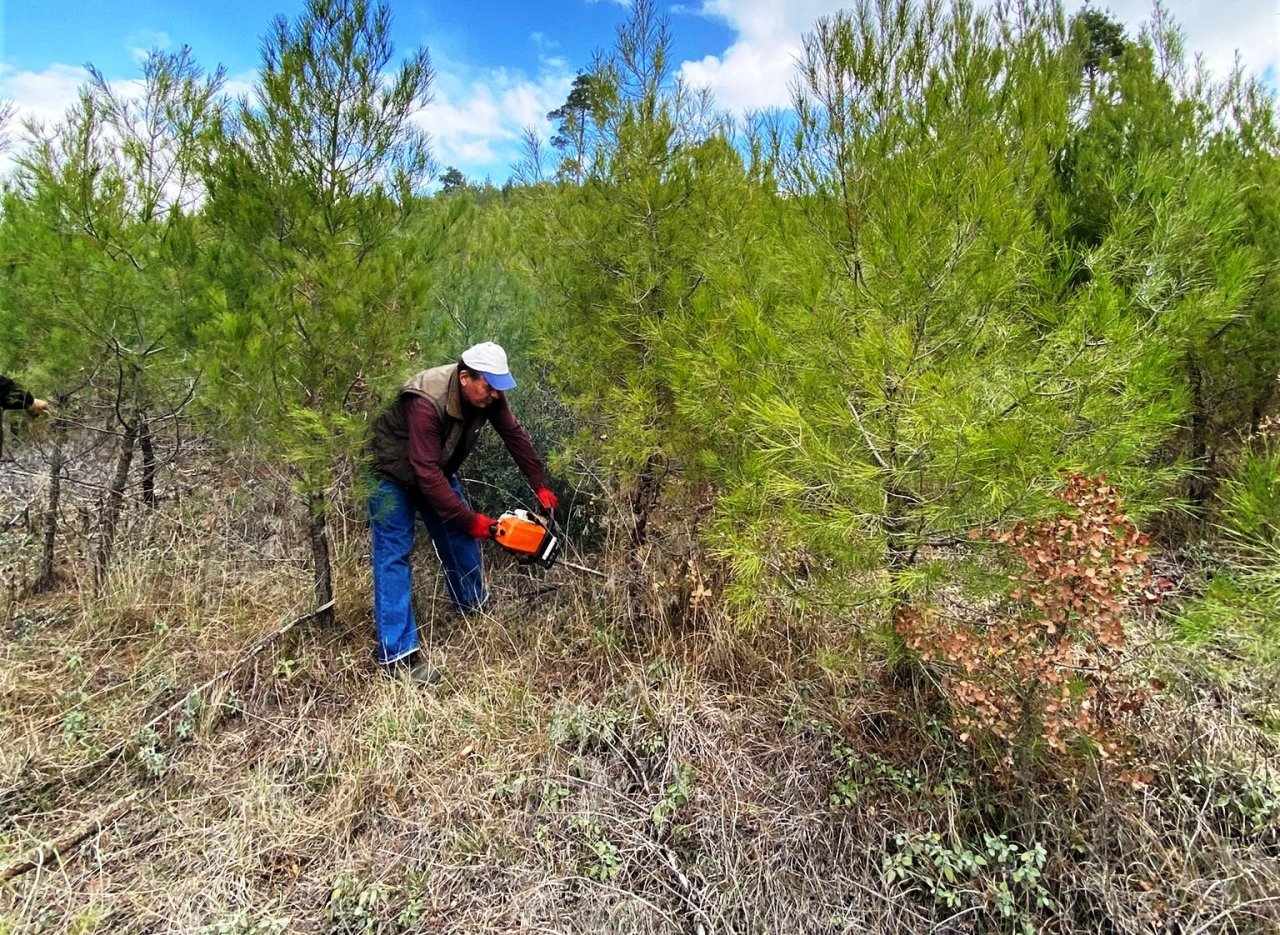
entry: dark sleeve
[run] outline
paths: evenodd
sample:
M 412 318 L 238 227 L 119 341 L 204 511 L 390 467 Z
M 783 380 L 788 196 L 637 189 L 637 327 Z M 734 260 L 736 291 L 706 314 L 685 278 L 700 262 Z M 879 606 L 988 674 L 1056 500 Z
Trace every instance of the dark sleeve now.
M 0 376 L 0 409 L 25 409 L 31 406 L 34 401 L 33 395 L 20 387 L 8 377 Z
M 443 472 L 440 461 L 442 447 L 441 426 L 438 413 L 431 401 L 419 396 L 406 396 L 409 437 L 409 459 L 417 479 L 419 490 L 429 506 L 444 520 L 459 529 L 469 528 L 475 514 L 460 499 L 453 490 Z
M 511 410 L 504 395 L 490 407 L 490 420 L 519 469 L 535 490 L 546 486 L 543 466 L 526 432 Z

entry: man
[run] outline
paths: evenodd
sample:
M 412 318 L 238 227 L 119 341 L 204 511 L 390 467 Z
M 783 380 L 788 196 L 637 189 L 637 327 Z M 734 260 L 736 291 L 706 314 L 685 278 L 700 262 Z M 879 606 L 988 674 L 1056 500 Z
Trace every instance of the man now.
M 378 645 L 374 658 L 388 675 L 407 674 L 412 680 L 431 684 L 439 674 L 419 656 L 417 629 L 412 607 L 409 556 L 413 546 L 417 517 L 421 517 L 441 561 L 448 593 L 455 610 L 465 615 L 477 611 L 486 600 L 479 541 L 494 536 L 496 521 L 470 509 L 456 475 L 486 422 L 492 424 L 545 510 L 553 510 L 559 502 L 546 483 L 542 465 L 526 433 L 510 409 L 504 394 L 516 386 L 504 349 L 491 341 L 468 347 L 458 364 L 443 365 L 416 374 L 405 383 L 395 401 L 374 421 L 371 451 L 377 486 L 370 497 L 374 606 Z
M 45 400 L 37 398 L 17 385 L 11 378 L 0 375 L 0 410 L 11 410 L 24 409 L 34 414 L 38 414 L 47 411 L 48 404 Z M 0 421 L 0 458 L 3 454 L 3 423 Z

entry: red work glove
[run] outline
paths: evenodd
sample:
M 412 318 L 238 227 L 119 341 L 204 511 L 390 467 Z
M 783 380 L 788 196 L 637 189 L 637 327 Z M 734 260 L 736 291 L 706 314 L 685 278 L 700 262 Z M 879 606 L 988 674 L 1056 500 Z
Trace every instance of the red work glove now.
M 469 534 L 473 537 L 479 539 L 486 539 L 494 537 L 496 529 L 496 521 L 486 515 L 477 513 L 474 516 L 468 529 Z
M 541 487 L 535 491 L 535 496 L 544 509 L 548 511 L 553 511 L 558 508 L 558 499 L 554 493 L 547 487 Z

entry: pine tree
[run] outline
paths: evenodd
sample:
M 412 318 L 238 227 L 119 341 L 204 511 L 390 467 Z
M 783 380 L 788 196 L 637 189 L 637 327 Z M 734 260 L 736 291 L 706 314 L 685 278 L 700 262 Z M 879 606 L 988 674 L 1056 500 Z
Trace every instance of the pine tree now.
M 199 316 L 194 259 L 200 252 L 200 226 L 190 212 L 203 195 L 195 169 L 201 158 L 208 124 L 217 116 L 222 72 L 205 75 L 185 48 L 177 53 L 154 52 L 144 61 L 141 92 L 136 100 L 119 95 L 96 71 L 64 122 L 52 131 L 39 130 L 20 160 L 16 184 L 7 195 L 5 219 L 10 314 L 17 315 L 26 366 L 41 375 L 60 411 L 58 427 L 97 396 L 107 408 L 107 430 L 118 438 L 116 462 L 102 513 L 94 565 L 95 578 L 100 585 L 108 569 L 137 444 L 141 441 L 144 453 L 143 492 L 153 506 L 156 468 L 151 423 L 174 418 L 190 398 L 196 380 L 189 353 L 194 318 Z M 55 444 L 55 466 L 61 461 L 59 442 Z
M 1185 466 L 1164 456 L 1192 406 L 1184 365 L 1217 330 L 1236 319 L 1254 281 L 1256 253 L 1239 240 L 1241 214 L 1227 175 L 1196 155 L 1205 144 L 1193 95 L 1180 97 L 1150 71 L 1151 50 L 1099 25 L 1083 46 L 1061 7 L 1023 4 L 992 14 L 962 5 L 881 0 L 819 22 L 807 41 L 796 101 L 796 145 L 776 168 L 764 159 L 745 168 L 724 127 L 701 119 L 689 93 L 665 73 L 665 32 L 643 3 L 595 74 L 602 104 L 591 128 L 597 147 L 582 187 L 550 194 L 554 261 L 548 261 L 555 345 L 573 348 L 561 381 L 598 425 L 599 452 L 629 493 L 635 542 L 672 477 L 706 482 L 715 506 L 705 543 L 727 561 L 739 605 L 905 608 L 944 581 L 985 579 L 964 571 L 968 529 L 1052 512 L 1061 469 L 1109 475 L 1137 516 L 1166 505 Z M 1152 131 L 1131 144 L 1120 130 L 1136 122 Z
M 210 172 L 208 215 L 226 238 L 210 262 L 220 314 L 207 334 L 222 397 L 238 428 L 261 442 L 289 470 L 306 505 L 318 607 L 332 600 L 327 513 L 336 466 L 362 442 L 366 401 L 359 396 L 370 368 L 397 356 L 419 319 L 424 241 L 405 235 L 432 172 L 426 135 L 413 121 L 427 101 L 432 72 L 427 50 L 419 48 L 393 70 L 388 7 L 359 0 L 310 0 L 298 20 L 277 19 L 264 42 L 262 67 L 254 98 L 241 101 L 238 126 L 229 128 Z
M 1188 71 L 1183 55 L 1181 34 L 1159 7 L 1156 19 L 1135 42 L 1121 44 L 1099 59 L 1077 45 L 1086 84 L 1077 95 L 1076 120 L 1059 165 L 1066 235 L 1075 254 L 1102 251 L 1142 325 L 1173 354 L 1189 397 L 1186 421 L 1176 447 L 1191 469 L 1186 490 L 1198 511 L 1206 507 L 1220 444 L 1239 430 L 1242 413 L 1233 403 L 1238 394 L 1265 392 L 1239 361 L 1262 358 L 1238 353 L 1242 337 L 1275 360 L 1272 302 L 1256 300 L 1262 263 L 1271 261 L 1258 240 L 1274 227 L 1274 207 L 1252 195 L 1258 176 L 1276 156 L 1272 137 L 1270 158 L 1256 131 L 1267 135 L 1265 110 L 1247 105 L 1244 88 L 1214 87 Z
M 550 141 L 553 148 L 562 153 L 562 161 L 556 172 L 559 178 L 580 183 L 585 175 L 591 146 L 590 131 L 600 116 L 600 107 L 607 92 L 605 82 L 591 72 L 578 72 L 565 103 L 547 114 L 545 119 L 556 122 L 556 130 Z
M 152 425 L 177 417 L 194 392 L 197 378 L 189 351 L 195 320 L 201 313 L 195 269 L 204 230 L 192 213 L 205 195 L 197 172 L 205 153 L 209 128 L 221 116 L 222 69 L 206 76 L 185 47 L 173 54 L 154 50 L 143 63 L 142 93 L 136 101 L 117 93 L 97 69 L 91 69 L 91 93 L 117 149 L 116 161 L 121 175 L 124 218 L 116 243 L 104 238 L 102 247 L 137 272 L 139 293 L 127 316 L 122 315 L 112 345 L 118 387 L 113 408 L 121 438 L 115 472 L 110 485 L 96 565 L 99 580 L 106 573 L 136 445 L 142 448 L 143 468 L 141 483 L 144 502 L 154 507 L 156 466 Z
M 732 228 L 709 231 L 708 219 L 727 204 L 700 186 L 699 163 L 734 165 L 742 177 L 741 159 L 721 140 L 686 137 L 688 110 L 681 86 L 668 75 L 669 34 L 653 3 L 641 2 L 621 29 L 612 55 L 602 59 L 590 82 L 595 108 L 589 137 L 598 147 L 587 159 L 583 185 L 548 194 L 550 239 L 555 257 L 541 269 L 554 300 L 543 327 L 555 336 L 550 351 L 562 361 L 554 370 L 561 387 L 577 400 L 580 413 L 604 435 L 605 473 L 617 477 L 629 507 L 630 539 L 644 542 L 649 515 L 661 498 L 664 480 L 689 453 L 687 441 L 676 437 L 687 425 L 678 410 L 684 380 L 680 367 L 691 345 L 691 317 L 715 246 L 707 238 L 732 238 Z M 596 421 L 610 424 L 606 433 Z
M 1103 474 L 1118 482 L 1137 513 L 1162 503 L 1179 468 L 1153 457 L 1178 428 L 1189 402 L 1179 366 L 1205 337 L 1235 315 L 1252 269 L 1236 238 L 1238 218 L 1226 181 L 1176 147 L 1162 153 L 1155 132 L 1140 158 L 1120 159 L 1100 181 L 1106 203 L 1122 206 L 1089 237 L 1061 237 L 1081 215 L 1059 197 L 1061 154 L 1071 149 L 1081 86 L 1062 11 L 1025 5 L 998 16 L 959 6 L 881 1 L 823 21 L 808 40 L 797 107 L 802 127 L 785 179 L 810 222 L 809 259 L 798 274 L 808 285 L 807 313 L 795 316 L 777 372 L 780 391 L 758 401 L 757 434 L 766 468 L 758 494 L 772 506 L 754 532 L 758 554 L 791 556 L 796 568 L 828 570 L 817 593 L 846 595 L 851 604 L 878 593 L 899 609 L 949 576 L 965 529 L 1043 513 L 1060 468 Z M 1157 109 L 1163 92 L 1153 85 L 1131 99 Z M 1096 99 L 1086 118 L 1102 120 L 1108 104 Z M 1135 197 L 1117 197 L 1121 178 Z M 747 577 L 752 594 L 764 581 Z

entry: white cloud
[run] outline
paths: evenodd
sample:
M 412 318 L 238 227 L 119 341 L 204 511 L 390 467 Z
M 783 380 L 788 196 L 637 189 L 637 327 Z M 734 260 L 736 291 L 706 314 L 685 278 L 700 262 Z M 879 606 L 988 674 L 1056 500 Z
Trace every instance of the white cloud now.
M 560 43 L 548 38 L 542 31 L 534 31 L 529 37 L 531 43 L 540 50 L 549 49 L 555 49 L 560 47 Z
M 0 179 L 8 178 L 16 167 L 18 159 L 29 141 L 28 124 L 40 125 L 51 129 L 63 120 L 68 109 L 77 101 L 80 87 L 90 79 L 84 67 L 59 64 L 53 64 L 41 71 L 18 71 L 0 64 L 0 100 L 10 101 L 13 106 L 12 118 L 0 133 L 7 145 L 0 152 Z
M 249 97 L 255 93 L 256 72 L 244 72 L 233 75 L 227 75 L 223 87 L 223 94 L 230 100 L 237 100 Z
M 1275 72 L 1280 62 L 1280 9 L 1273 0 L 1232 0 L 1222 3 L 1193 2 L 1189 0 L 1167 0 L 1167 9 L 1184 34 L 1188 59 L 1202 52 L 1204 64 L 1215 79 L 1225 79 L 1233 66 L 1237 50 L 1245 70 L 1261 77 L 1271 72 L 1273 86 Z M 1099 6 L 1124 22 L 1131 37 L 1136 37 L 1140 24 L 1151 20 L 1153 7 L 1151 0 L 1111 0 Z
M 15 119 L 19 124 L 28 119 L 51 125 L 60 121 L 69 107 L 77 100 L 79 88 L 90 78 L 84 67 L 59 64 L 53 64 L 41 71 L 17 71 L 0 65 L 0 97 L 14 102 Z
M 573 75 L 566 70 L 561 60 L 543 60 L 543 69 L 535 78 L 504 69 L 490 69 L 476 74 L 457 64 L 438 64 L 433 100 L 415 120 L 431 134 L 434 154 L 440 166 L 456 166 L 470 178 L 505 178 L 511 165 L 520 158 L 520 142 L 526 126 L 546 127 L 545 114 L 563 103 L 571 87 Z
M 801 40 L 818 18 L 850 5 L 846 0 L 705 0 L 696 10 L 687 5 L 680 9 L 725 21 L 736 33 L 736 40 L 722 53 L 683 63 L 679 72 L 691 85 L 710 87 L 721 107 L 736 112 L 756 108 L 789 106 L 795 64 L 801 55 Z M 1192 0 L 1167 0 L 1167 8 L 1186 34 L 1187 55 L 1203 52 L 1205 64 L 1217 78 L 1226 77 L 1238 48 L 1244 65 L 1257 76 L 1269 76 L 1274 86 L 1280 66 L 1280 16 L 1273 0 L 1244 0 L 1213 4 Z M 1151 18 L 1151 0 L 1112 0 L 1101 4 L 1125 24 L 1131 36 L 1136 36 L 1140 24 Z
M 542 59 L 540 73 L 533 78 L 502 68 L 476 73 L 459 64 L 438 64 L 433 101 L 414 119 L 431 134 L 436 159 L 442 166 L 455 165 L 471 178 L 506 178 L 511 165 L 519 159 L 524 128 L 531 125 L 546 131 L 546 113 L 561 105 L 566 98 L 574 77 L 562 59 Z M 29 118 L 51 127 L 62 120 L 89 76 L 83 67 L 55 64 L 41 71 L 18 71 L 0 66 L 0 97 L 14 102 L 15 116 L 7 130 L 21 148 L 22 124 Z M 230 98 L 252 95 L 254 73 L 230 76 L 223 90 Z M 13 165 L 14 153 L 0 154 L 0 175 L 7 174 Z M 138 79 L 109 79 L 128 96 Z
M 62 121 L 70 107 L 77 102 L 80 88 L 90 81 L 90 75 L 85 67 L 54 63 L 39 71 L 19 70 L 0 64 L 0 98 L 13 102 L 15 112 L 14 125 L 9 128 L 11 132 L 19 129 L 25 120 L 33 120 L 51 127 Z M 107 76 L 108 82 L 126 98 L 137 96 L 142 92 L 142 79 L 136 75 L 127 78 Z M 233 95 L 248 92 L 252 89 L 253 74 L 230 76 L 224 87 L 224 92 Z M 162 33 L 153 35 L 167 39 Z
M 33 122 L 51 131 L 62 123 L 68 111 L 78 101 L 80 89 L 90 81 L 87 68 L 54 63 L 41 71 L 18 71 L 0 64 L 0 99 L 13 102 L 14 116 L 4 132 L 11 144 L 10 148 L 0 154 L 0 177 L 8 176 L 16 165 L 18 156 L 31 139 L 25 125 Z M 124 99 L 138 99 L 145 89 L 141 77 L 119 78 L 106 77 L 115 92 Z M 249 72 L 228 77 L 223 86 L 223 94 L 231 98 L 252 94 L 254 75 Z
M 171 37 L 163 31 L 141 30 L 132 34 L 129 39 L 129 52 L 135 62 L 140 63 L 145 61 L 154 49 L 167 50 L 172 44 Z
M 29 120 L 46 125 L 51 128 L 63 120 L 71 106 L 77 102 L 81 87 L 89 82 L 90 76 L 85 67 L 54 63 L 41 71 L 18 71 L 0 64 L 0 99 L 11 101 L 14 106 L 14 119 L 9 133 L 21 135 L 23 124 Z M 252 93 L 255 76 L 252 72 L 227 77 L 222 93 L 232 98 Z M 144 81 L 139 77 L 124 78 L 107 76 L 107 81 L 124 98 L 136 98 L 142 94 Z
M 801 50 L 801 39 L 819 17 L 833 13 L 849 3 L 838 0 L 796 0 L 781 4 L 773 0 L 704 0 L 699 12 L 703 15 L 722 19 L 738 34 L 735 42 L 720 55 L 709 55 L 700 60 L 683 63 L 680 70 L 683 78 L 693 86 L 711 88 L 719 106 L 734 112 L 767 107 L 785 107 L 790 105 L 790 85 Z

